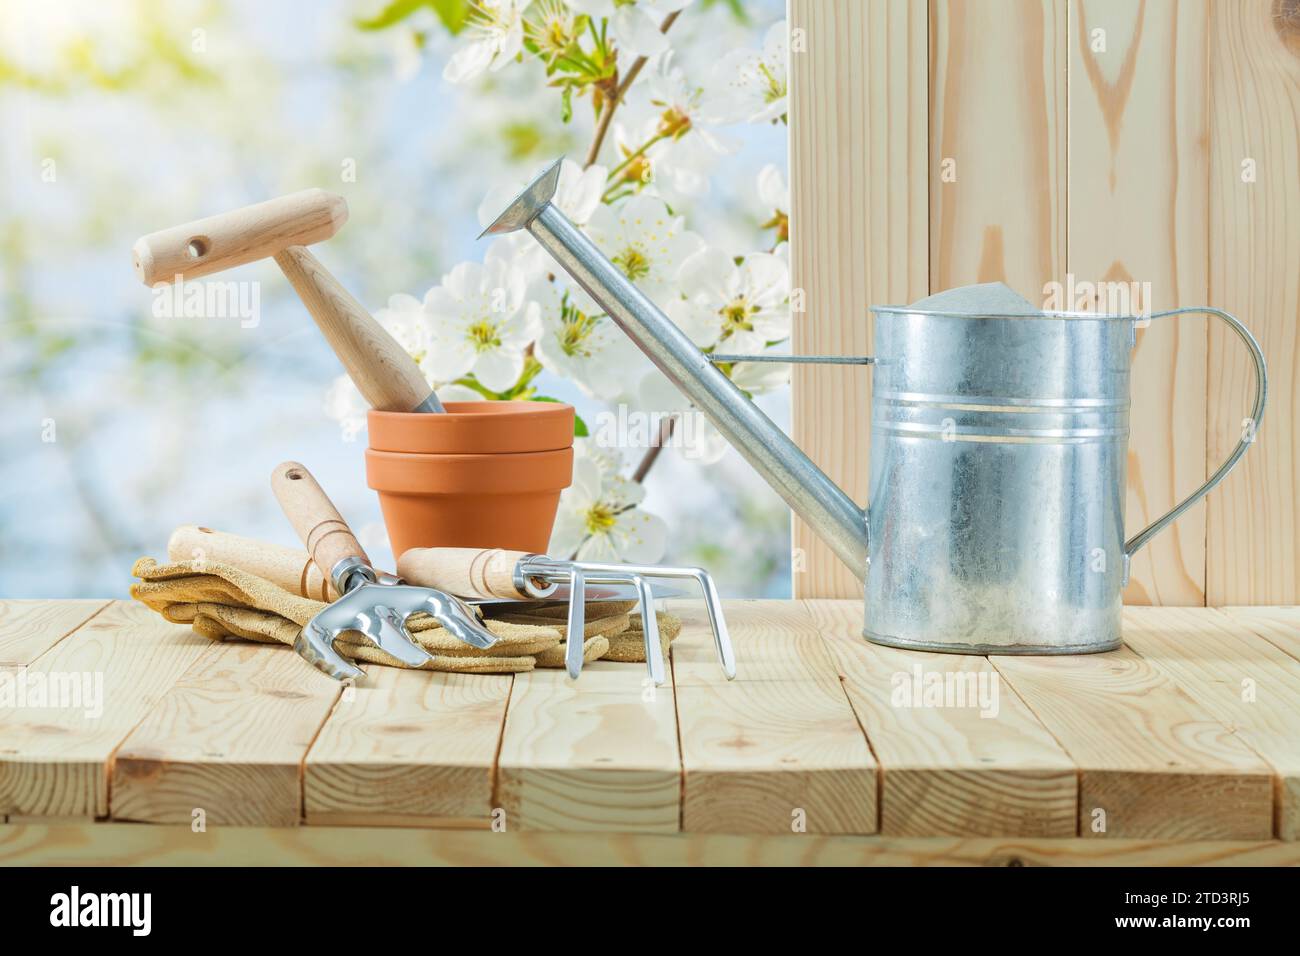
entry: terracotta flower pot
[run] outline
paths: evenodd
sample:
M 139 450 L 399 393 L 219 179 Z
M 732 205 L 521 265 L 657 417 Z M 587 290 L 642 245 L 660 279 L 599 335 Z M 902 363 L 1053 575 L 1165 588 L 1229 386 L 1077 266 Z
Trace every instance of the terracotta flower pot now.
M 572 480 L 574 409 L 557 402 L 446 402 L 446 414 L 419 414 L 371 411 L 367 414 L 370 445 L 366 452 L 367 484 L 377 491 L 394 556 L 416 547 L 477 547 L 546 552 L 561 492 Z

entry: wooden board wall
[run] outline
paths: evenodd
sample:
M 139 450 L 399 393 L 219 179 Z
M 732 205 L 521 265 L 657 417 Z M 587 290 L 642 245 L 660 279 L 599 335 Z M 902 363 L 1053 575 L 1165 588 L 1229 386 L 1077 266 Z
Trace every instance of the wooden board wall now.
M 872 340 L 869 303 L 910 301 L 926 294 L 929 229 L 927 218 L 927 10 L 925 0 L 863 3 L 859 0 L 791 0 L 790 114 L 791 119 L 792 282 L 804 294 L 806 311 L 793 316 L 793 351 L 800 353 L 866 355 Z M 856 502 L 866 502 L 871 374 L 861 366 L 795 366 L 792 435 L 799 444 Z M 863 586 L 801 521 L 794 524 L 793 586 L 795 597 L 860 595 Z
M 1032 300 L 1045 295 L 1044 283 L 1099 280 L 1150 283 L 1150 309 L 1210 304 L 1236 313 L 1259 338 L 1269 363 L 1271 392 L 1259 441 L 1233 476 L 1136 557 L 1126 602 L 1177 605 L 1297 603 L 1300 593 L 1300 439 L 1297 435 L 1300 289 L 1300 0 L 791 0 L 791 28 L 805 31 L 802 53 L 792 37 L 790 96 L 793 275 L 808 307 L 794 322 L 794 352 L 871 353 L 868 304 L 907 301 L 956 285 L 1001 279 Z M 1192 315 L 1142 328 L 1134 358 L 1127 525 L 1131 535 L 1194 490 L 1232 449 L 1249 406 L 1250 366 L 1239 342 L 1211 320 Z M 795 370 L 793 421 L 795 439 L 860 503 L 867 500 L 870 372 L 817 367 Z M 861 587 L 801 523 L 795 521 L 795 596 L 855 596 Z

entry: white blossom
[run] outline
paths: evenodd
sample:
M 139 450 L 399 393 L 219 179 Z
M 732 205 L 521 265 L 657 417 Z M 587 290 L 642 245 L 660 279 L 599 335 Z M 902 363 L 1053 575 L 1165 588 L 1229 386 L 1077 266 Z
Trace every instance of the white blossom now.
M 707 94 L 701 85 L 691 82 L 676 64 L 672 50 L 655 59 L 646 81 L 652 115 L 639 123 L 628 125 L 616 123 L 615 136 L 620 152 L 626 157 L 649 143 L 643 162 L 631 161 L 638 167 L 636 174 L 655 183 L 664 193 L 684 197 L 697 197 L 708 192 L 710 175 L 719 157 L 735 151 L 736 144 L 716 132 Z
M 525 280 L 506 258 L 490 250 L 484 263 L 463 262 L 444 277 L 441 284 L 426 293 L 422 309 L 429 319 L 430 347 L 426 361 L 434 377 L 440 381 L 451 382 L 472 373 L 479 383 L 491 391 L 502 392 L 514 385 L 523 370 L 526 346 L 534 339 L 535 329 L 524 308 Z
M 788 89 L 788 24 L 783 19 L 767 31 L 761 51 L 749 49 L 732 51 L 721 58 L 711 73 L 711 87 L 719 91 L 713 106 L 717 120 L 725 122 L 766 122 L 778 119 L 786 114 Z
M 452 83 L 465 83 L 489 71 L 498 71 L 523 51 L 523 14 L 531 0 L 474 0 L 463 32 L 467 40 L 455 53 L 444 68 L 443 78 Z
M 642 486 L 619 474 L 620 460 L 610 453 L 594 450 L 590 440 L 576 441 L 572 484 L 563 492 L 548 550 L 553 555 L 566 558 L 576 553 L 579 560 L 644 564 L 655 563 L 662 558 L 666 546 L 667 527 L 663 520 L 638 508 L 645 494 Z
M 661 198 L 639 193 L 615 208 L 603 205 L 595 210 L 586 230 L 591 239 L 640 290 L 657 301 L 668 302 L 678 296 L 676 278 L 684 260 L 704 247 L 703 242 L 696 234 L 685 229 L 684 218 L 673 216 Z
M 611 400 L 627 390 L 628 372 L 640 359 L 639 352 L 625 333 L 581 290 L 568 288 L 545 277 L 532 282 L 528 295 L 532 321 L 539 330 L 535 353 L 543 366 L 578 385 L 587 394 L 598 399 Z
M 685 302 L 674 305 L 669 313 L 697 343 L 729 353 L 753 354 L 764 351 L 769 344 L 789 338 L 791 321 L 789 305 L 790 285 L 788 264 L 781 256 L 764 253 L 751 254 L 738 266 L 731 257 L 717 249 L 708 248 L 696 253 L 683 263 L 677 280 Z

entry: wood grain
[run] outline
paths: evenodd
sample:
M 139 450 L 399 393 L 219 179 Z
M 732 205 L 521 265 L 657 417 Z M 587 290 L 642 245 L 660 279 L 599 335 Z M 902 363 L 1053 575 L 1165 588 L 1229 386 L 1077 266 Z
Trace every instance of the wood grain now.
M 294 245 L 276 254 L 275 259 L 362 396 L 371 407 L 383 411 L 410 412 L 427 398 L 431 391 L 415 361 L 402 347 L 328 271 L 308 250 Z
M 441 547 L 409 549 L 397 558 L 397 574 L 411 584 L 438 589 L 465 598 L 531 600 L 532 596 L 516 585 L 515 571 L 520 561 L 529 556 L 528 552 L 491 549 Z
M 1230 607 L 1222 609 L 1235 623 L 1249 628 L 1251 632 L 1266 639 L 1295 659 L 1300 660 L 1300 607 Z
M 1077 777 L 1075 765 L 1023 702 L 1007 687 L 985 657 L 941 655 L 904 651 L 871 644 L 861 637 L 862 609 L 859 602 L 811 601 L 807 606 L 842 675 L 845 689 L 881 768 L 880 833 L 893 836 L 962 836 L 1073 837 L 1077 826 Z M 983 681 L 988 711 L 982 710 L 977 693 L 931 706 L 911 693 L 919 669 L 919 680 L 948 676 L 973 691 Z
M 869 305 L 909 302 L 926 295 L 929 230 L 927 207 L 927 19 L 926 0 L 791 0 L 789 24 L 806 38 L 806 52 L 791 52 L 790 64 L 791 267 L 793 287 L 802 291 L 806 312 L 794 314 L 792 349 L 795 353 L 870 355 L 873 331 Z M 871 373 L 863 367 L 797 366 L 793 370 L 792 435 L 809 456 L 857 502 L 867 502 Z M 794 523 L 793 588 L 796 597 L 851 597 L 861 595 L 861 581 L 797 518 Z
M 673 601 L 669 609 L 683 618 L 683 630 L 671 650 L 684 775 L 682 829 L 687 832 L 788 833 L 797 826 L 809 834 L 872 833 L 877 831 L 877 764 L 842 688 L 836 668 L 804 606 L 780 601 L 729 602 L 726 613 L 736 652 L 737 678 L 728 682 L 718 666 L 706 614 L 701 604 Z
M 510 676 L 453 674 L 373 666 L 365 679 L 344 695 L 318 735 L 305 761 L 304 810 L 309 825 L 342 821 L 384 823 L 397 819 L 430 821 L 477 821 L 486 827 L 493 807 L 492 792 L 494 766 L 511 687 Z
M 1056 0 L 932 0 L 930 7 L 930 289 L 935 292 L 976 282 L 1003 281 L 1033 302 L 1041 301 L 1046 282 L 1063 280 L 1066 268 L 1067 7 Z M 956 176 L 945 182 L 944 163 Z
M 506 830 L 544 830 L 670 833 L 679 830 L 681 771 L 671 685 L 656 688 L 647 683 L 644 668 L 599 661 L 584 667 L 580 681 L 571 681 L 563 670 L 540 669 L 515 676 L 498 759 L 496 805 L 505 811 Z
M 59 601 L 35 600 L 2 600 L 0 604 L 0 669 L 26 667 L 109 604 L 108 600 L 81 600 Z
M 790 835 L 785 836 L 504 833 L 349 827 L 307 827 L 291 828 L 226 827 L 193 834 L 189 827 L 99 823 L 76 825 L 0 825 L 0 865 L 272 865 L 463 866 L 486 865 L 539 866 L 735 866 L 1275 866 L 1300 865 L 1300 844 L 1277 842 L 1176 842 L 1132 840 L 1038 839 L 1021 840 Z
M 349 558 L 356 558 L 369 565 L 369 558 L 330 498 L 307 468 L 300 463 L 289 461 L 277 465 L 272 473 L 271 486 L 283 512 L 305 546 L 317 568 L 325 577 L 329 577 L 337 564 Z M 347 587 L 346 581 L 338 586 Z
M 1125 643 L 1172 678 L 1199 707 L 1228 727 L 1271 765 L 1277 778 L 1275 836 L 1285 840 L 1300 840 L 1300 668 L 1294 658 L 1232 618 L 1215 609 L 1166 609 L 1132 608 L 1125 611 Z
M 75 680 L 82 682 L 81 707 L 70 694 L 66 702 L 75 705 L 0 709 L 0 813 L 42 817 L 102 817 L 108 814 L 108 767 L 115 748 L 192 663 L 212 646 L 185 626 L 168 623 L 140 604 L 114 601 L 26 669 L 29 684 L 37 674 L 48 688 Z M 102 711 L 93 705 L 95 697 L 102 697 Z
M 1257 440 L 1231 476 L 1208 499 L 1207 600 L 1210 605 L 1300 603 L 1300 508 L 1296 492 L 1300 479 L 1300 262 L 1300 77 L 1300 44 L 1295 43 L 1294 21 L 1275 15 L 1273 0 L 1220 1 L 1212 4 L 1210 28 L 1211 175 L 1210 210 L 1210 296 L 1212 304 L 1236 315 L 1258 338 L 1268 363 L 1271 396 Z M 1208 395 L 1209 422 L 1207 454 L 1211 469 L 1227 456 L 1242 434 L 1242 423 L 1249 410 L 1251 363 L 1235 336 L 1215 322 L 1210 331 Z M 1254 182 L 1242 181 L 1252 171 Z
M 1085 837 L 1197 840 L 1270 838 L 1273 830 L 1273 774 L 1265 762 L 1219 722 L 1212 719 L 1154 665 L 1127 648 L 1103 654 L 1068 657 L 999 657 L 991 659 L 1008 684 L 1029 706 L 1079 767 L 1079 835 Z
M 1209 115 L 1206 95 L 1208 6 L 1206 0 L 1072 0 L 1069 13 L 1068 271 L 1079 283 L 1149 283 L 1150 299 L 1132 304 L 1152 311 L 1207 304 Z M 1206 319 L 1195 316 L 1140 325 L 1132 366 L 1127 511 L 1128 532 L 1132 535 L 1167 511 L 1206 479 Z M 1134 557 L 1125 599 L 1128 604 L 1204 605 L 1205 508 L 1198 504 Z M 1109 311 L 1108 300 L 1061 306 Z
M 302 802 L 301 765 L 311 743 L 343 687 L 307 664 L 287 648 L 241 642 L 214 644 L 182 674 L 120 746 L 113 762 L 111 815 L 114 820 L 189 824 L 200 809 L 208 825 L 254 826 L 294 826 L 300 821 Z
M 134 266 L 138 277 L 148 286 L 171 283 L 180 277 L 191 280 L 243 264 L 272 256 L 289 246 L 304 246 L 330 238 L 348 219 L 348 209 L 343 197 L 313 188 L 162 230 L 139 238 L 133 246 Z

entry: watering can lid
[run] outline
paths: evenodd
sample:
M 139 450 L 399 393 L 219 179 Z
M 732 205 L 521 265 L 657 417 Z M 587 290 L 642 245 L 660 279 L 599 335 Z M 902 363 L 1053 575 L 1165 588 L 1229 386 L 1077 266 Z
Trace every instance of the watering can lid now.
M 968 313 L 974 315 L 1008 315 L 1037 314 L 1042 311 L 1035 307 L 1025 298 L 1002 282 L 990 282 L 953 288 L 929 296 L 913 303 L 908 308 L 929 312 Z
M 877 313 L 914 314 L 960 318 L 1017 318 L 1074 319 L 1131 321 L 1140 315 L 1127 312 L 1060 311 L 1040 309 L 1002 282 L 991 282 L 948 289 L 919 300 L 909 305 L 873 305 L 870 310 Z

